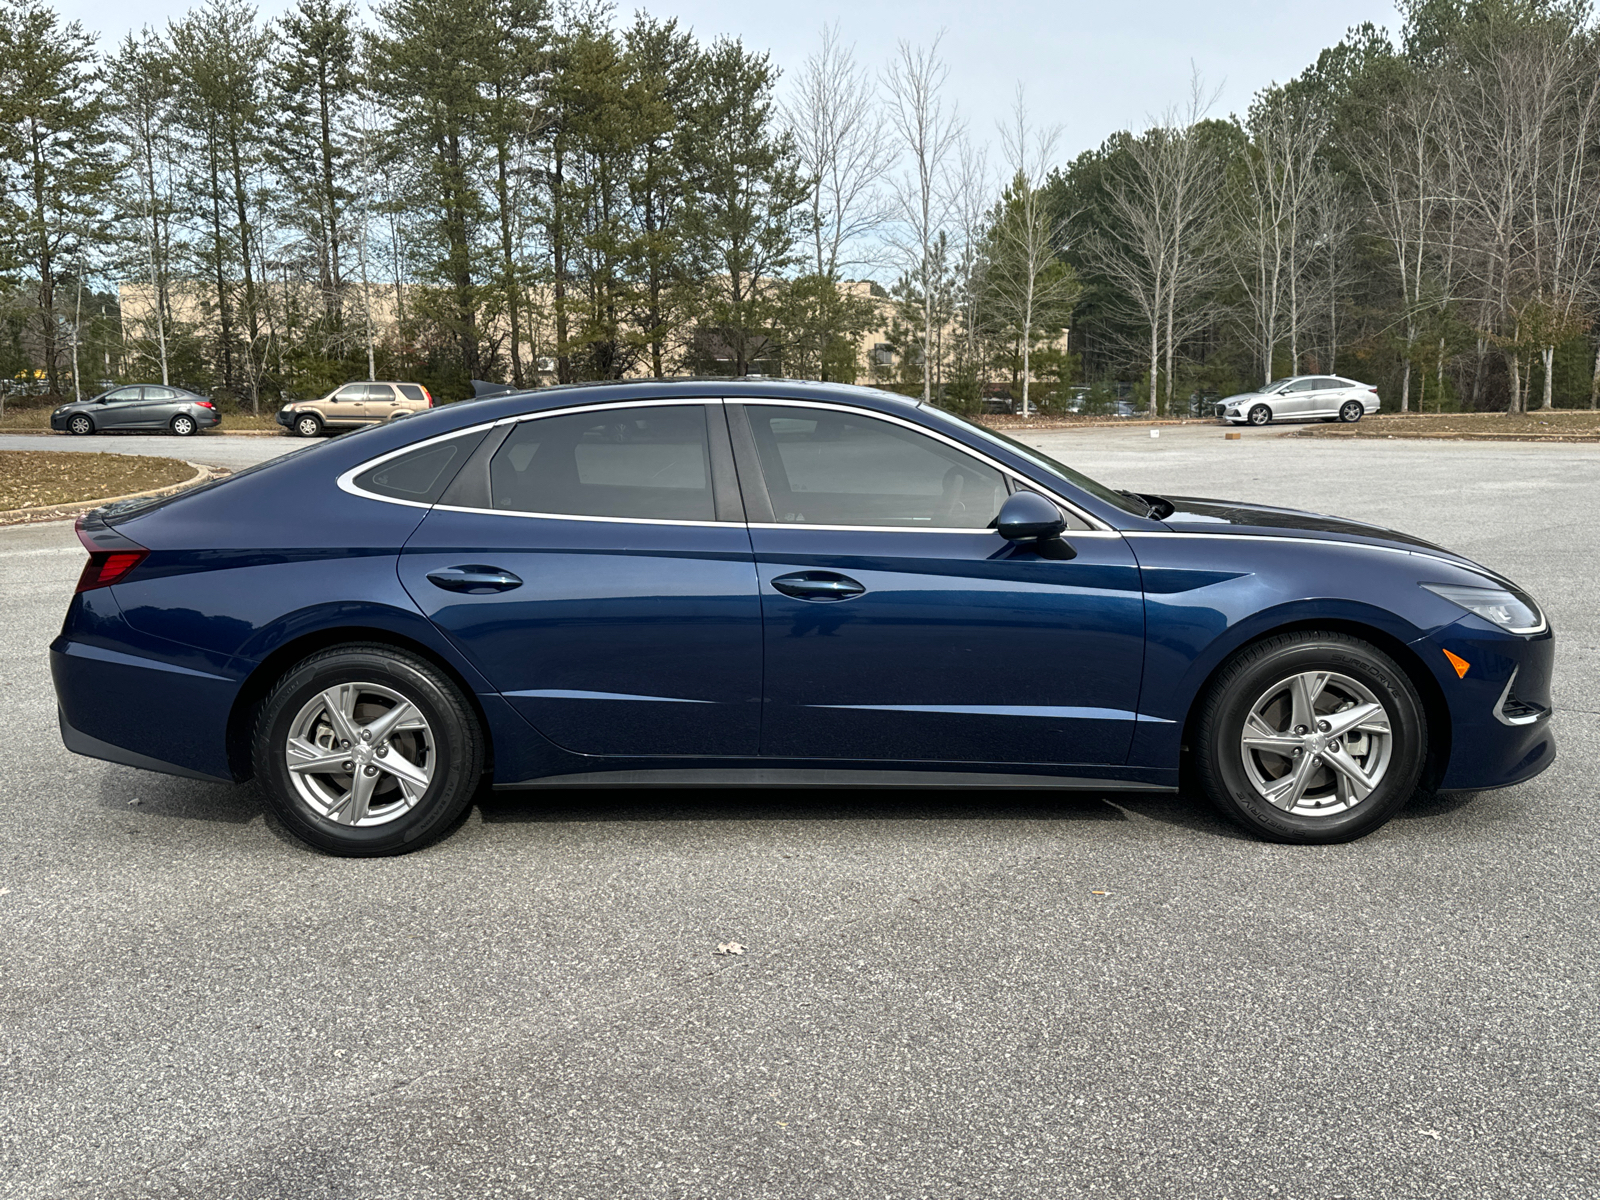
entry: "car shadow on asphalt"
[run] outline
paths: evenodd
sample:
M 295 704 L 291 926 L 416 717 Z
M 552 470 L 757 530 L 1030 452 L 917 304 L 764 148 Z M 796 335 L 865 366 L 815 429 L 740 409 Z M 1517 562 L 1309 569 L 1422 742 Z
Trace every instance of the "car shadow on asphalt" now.
M 1015 821 L 1132 823 L 1136 816 L 1211 836 L 1233 839 L 1247 836 L 1221 820 L 1202 802 L 1171 793 L 1130 791 L 1114 793 L 967 789 L 815 788 L 767 786 L 715 788 L 556 788 L 497 792 L 486 789 L 476 798 L 479 814 L 485 824 L 706 821 Z

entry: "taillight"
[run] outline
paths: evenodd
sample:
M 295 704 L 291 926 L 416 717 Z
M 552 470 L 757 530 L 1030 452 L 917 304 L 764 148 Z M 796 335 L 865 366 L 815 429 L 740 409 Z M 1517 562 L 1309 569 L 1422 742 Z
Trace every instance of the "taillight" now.
M 427 401 L 429 407 L 434 407 L 434 401 L 430 391 L 423 386 L 422 390 Z
M 89 554 L 75 589 L 78 593 L 112 585 L 125 577 L 149 555 L 150 551 L 96 522 L 96 529 L 91 533 L 84 529 L 87 514 L 75 523 L 75 532 Z M 122 543 L 117 549 L 102 549 L 96 538 L 100 541 L 109 540 L 114 544 Z
M 194 402 L 197 406 L 209 408 L 210 409 L 215 409 L 214 403 L 208 400 L 202 399 Z
M 121 580 L 147 557 L 150 552 L 142 550 L 135 552 L 122 551 L 114 552 L 92 552 L 79 578 L 75 591 L 79 593 L 111 585 Z

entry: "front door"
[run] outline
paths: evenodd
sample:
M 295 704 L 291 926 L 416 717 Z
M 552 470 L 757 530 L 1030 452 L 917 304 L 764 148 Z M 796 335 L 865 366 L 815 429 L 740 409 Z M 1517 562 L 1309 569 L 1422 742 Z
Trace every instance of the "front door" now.
M 740 508 L 721 404 L 677 401 L 666 405 L 634 402 L 535 417 L 491 434 L 414 534 L 400 558 L 400 576 L 410 595 L 535 729 L 566 750 L 587 754 L 649 756 L 756 754 L 760 720 L 761 616 L 752 551 Z
M 1079 526 L 1067 535 L 1078 557 L 1054 561 L 1004 541 L 988 527 L 1013 484 L 1003 472 L 957 446 L 900 422 L 848 408 L 753 402 L 733 413 L 765 622 L 765 692 L 762 755 L 877 760 L 1111 764 L 1125 763 L 1135 723 L 1144 646 L 1144 612 L 1137 565 L 1122 536 Z
M 97 427 L 103 429 L 123 429 L 136 427 L 140 421 L 142 387 L 131 386 L 116 389 L 102 397 L 100 411 L 93 414 Z

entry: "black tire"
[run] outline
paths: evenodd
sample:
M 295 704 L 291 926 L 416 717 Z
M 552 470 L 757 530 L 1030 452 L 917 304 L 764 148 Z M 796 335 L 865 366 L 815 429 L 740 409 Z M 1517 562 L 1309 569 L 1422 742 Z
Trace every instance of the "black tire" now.
M 1258 404 L 1250 409 L 1248 415 L 1248 422 L 1253 426 L 1264 426 L 1271 421 L 1273 415 L 1269 407 L 1263 404 Z
M 1338 421 L 1345 423 L 1357 423 L 1364 414 L 1364 407 L 1361 402 L 1354 400 L 1349 400 L 1342 405 L 1339 412 Z
M 71 434 L 83 436 L 92 434 L 96 431 L 92 419 L 83 414 L 76 414 L 68 420 L 68 429 Z
M 1220 672 L 1201 701 L 1193 744 L 1198 780 L 1205 795 L 1225 816 L 1252 833 L 1271 841 L 1295 844 L 1328 844 L 1355 840 L 1384 825 L 1416 792 L 1427 758 L 1428 734 L 1425 709 L 1410 679 L 1385 653 L 1356 637 L 1332 631 L 1304 631 L 1272 637 L 1241 650 Z M 1316 671 L 1340 674 L 1367 688 L 1386 711 L 1391 737 L 1387 767 L 1374 790 L 1350 807 L 1323 815 L 1302 815 L 1272 806 L 1248 775 L 1240 741 L 1251 707 L 1280 682 L 1297 674 Z
M 295 415 L 291 428 L 296 435 L 308 438 L 320 436 L 323 431 L 323 423 L 319 417 L 311 413 L 302 413 Z
M 451 831 L 469 806 L 485 771 L 485 743 L 477 715 L 458 687 L 432 664 L 414 655 L 385 645 L 359 643 L 336 647 L 313 655 L 291 668 L 268 693 L 257 713 L 252 742 L 254 772 L 272 809 L 294 835 L 314 847 L 334 855 L 360 857 L 397 855 L 418 849 Z M 296 716 L 324 690 L 346 683 L 378 684 L 409 701 L 425 719 L 433 736 L 428 786 L 413 806 L 382 823 L 368 826 L 341 824 L 315 809 L 296 787 L 287 763 L 287 741 Z
M 196 420 L 186 414 L 178 414 L 173 417 L 169 423 L 170 432 L 176 436 L 185 437 L 194 435 L 198 430 L 198 424 Z

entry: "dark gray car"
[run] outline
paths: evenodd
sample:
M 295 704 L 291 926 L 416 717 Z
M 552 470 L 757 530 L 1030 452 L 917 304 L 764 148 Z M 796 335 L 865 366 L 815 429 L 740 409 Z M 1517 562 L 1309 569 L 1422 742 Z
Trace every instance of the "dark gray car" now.
M 57 408 L 51 415 L 51 429 L 83 435 L 109 430 L 166 430 L 176 435 L 187 436 L 220 424 L 220 416 L 212 400 L 177 387 L 143 384 L 117 387 L 93 398 L 69 403 Z

